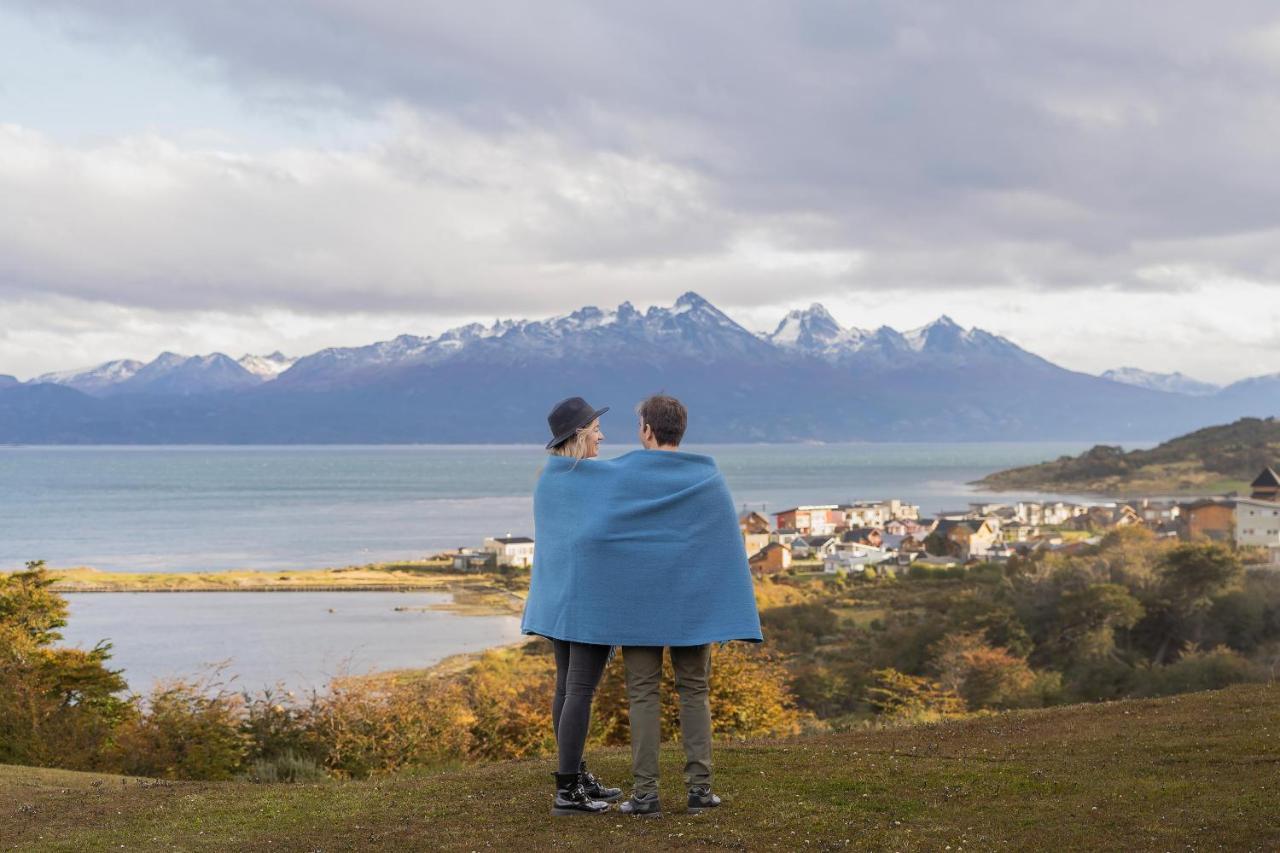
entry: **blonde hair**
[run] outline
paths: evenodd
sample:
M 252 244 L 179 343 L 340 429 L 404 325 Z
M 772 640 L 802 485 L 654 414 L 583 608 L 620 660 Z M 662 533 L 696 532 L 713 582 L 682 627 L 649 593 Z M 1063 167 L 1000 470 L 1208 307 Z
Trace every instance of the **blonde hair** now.
M 586 458 L 588 444 L 586 436 L 599 424 L 599 418 L 595 418 L 585 426 L 577 429 L 574 435 L 558 445 L 551 448 L 549 452 L 553 455 L 571 457 L 579 461 Z

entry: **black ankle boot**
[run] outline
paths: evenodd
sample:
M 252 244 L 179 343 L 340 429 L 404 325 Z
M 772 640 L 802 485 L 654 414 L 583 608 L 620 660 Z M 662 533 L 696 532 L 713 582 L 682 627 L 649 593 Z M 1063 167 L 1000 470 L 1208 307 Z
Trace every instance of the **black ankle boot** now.
M 556 791 L 551 809 L 552 816 L 566 816 L 584 814 L 606 814 L 609 809 L 609 803 L 591 799 L 587 794 L 583 786 L 580 773 L 563 774 L 554 772 L 556 783 Z
M 622 796 L 622 788 L 607 787 L 593 774 L 587 768 L 585 760 L 580 763 L 580 774 L 585 792 L 591 799 L 606 802 L 614 802 Z

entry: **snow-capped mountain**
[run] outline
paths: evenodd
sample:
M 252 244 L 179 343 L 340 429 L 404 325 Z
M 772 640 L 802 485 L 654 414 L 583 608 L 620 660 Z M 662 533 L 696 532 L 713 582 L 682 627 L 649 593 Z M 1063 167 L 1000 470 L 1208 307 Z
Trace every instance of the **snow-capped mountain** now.
M 1280 403 L 1280 377 L 1240 384 L 1207 398 L 1140 387 L 1061 368 L 990 332 L 962 326 L 945 316 L 915 330 L 845 328 L 821 304 L 788 313 L 771 333 L 753 334 L 696 293 L 685 293 L 671 305 L 638 310 L 627 301 L 610 310 L 592 306 L 543 320 L 503 320 L 459 326 L 435 336 L 405 335 L 365 346 L 329 348 L 293 361 L 278 353 L 233 360 L 222 353 L 192 357 L 166 353 L 146 365 L 121 361 L 0 388 L 0 442 L 262 442 L 542 442 L 546 411 L 553 401 L 575 394 L 618 410 L 605 431 L 624 425 L 628 405 L 660 390 L 680 396 L 690 408 L 690 441 L 999 440 L 1153 439 L 1246 414 L 1270 414 Z
M 966 329 L 944 314 L 932 323 L 903 333 L 883 325 L 874 331 L 842 327 L 822 305 L 815 303 L 807 309 L 793 310 L 785 316 L 773 333 L 763 336 L 765 340 L 785 350 L 817 356 L 829 361 L 841 363 L 877 363 L 883 366 L 907 367 L 937 362 L 940 358 L 951 365 L 1007 360 L 1028 364 L 1049 364 L 1004 338 L 976 328 Z
M 1108 370 L 1101 374 L 1101 378 L 1116 382 L 1150 389 L 1196 396 L 1210 396 L 1221 390 L 1220 386 L 1190 378 L 1180 372 L 1168 373 L 1151 372 L 1132 367 L 1123 367 L 1116 369 Z
M 279 379 L 283 386 L 312 388 L 346 386 L 401 369 L 430 366 L 454 359 L 469 363 L 518 364 L 605 355 L 645 357 L 683 355 L 715 360 L 768 351 L 770 346 L 695 293 L 685 293 L 669 308 L 654 306 L 642 314 L 628 301 L 607 312 L 593 305 L 544 320 L 495 320 L 490 326 L 474 323 L 451 329 L 436 337 L 400 336 L 392 340 L 359 347 L 325 349 L 297 360 Z
M 246 389 L 260 384 L 263 380 L 225 354 L 217 353 L 201 356 L 186 356 L 166 351 L 152 361 L 141 367 L 129 378 L 110 387 L 108 393 L 113 395 L 134 394 L 167 394 L 181 396 Z
M 273 379 L 296 362 L 297 358 L 287 357 L 278 350 L 268 355 L 262 356 L 247 354 L 238 359 L 237 363 L 251 373 L 267 381 Z
M 96 366 L 46 374 L 34 378 L 31 382 L 36 383 L 55 384 L 70 387 L 87 394 L 98 395 L 109 393 L 112 388 L 131 378 L 144 366 L 143 362 L 130 359 L 120 359 L 106 362 Z

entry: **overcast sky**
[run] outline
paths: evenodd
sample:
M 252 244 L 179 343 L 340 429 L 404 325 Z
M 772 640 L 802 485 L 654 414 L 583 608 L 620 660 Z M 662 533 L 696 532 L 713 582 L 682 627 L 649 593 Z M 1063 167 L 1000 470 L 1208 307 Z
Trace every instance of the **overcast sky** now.
M 942 314 L 998 333 L 1063 365 L 1092 372 L 1126 364 L 1221 382 L 1280 370 L 1280 7 L 1273 2 L 661 2 L 434 3 L 421 0 L 221 0 L 0 0 L 0 372 L 26 377 L 121 357 L 151 359 L 161 351 L 300 354 L 499 317 L 545 317 L 586 305 L 663 304 L 695 289 L 751 329 L 770 329 L 787 309 L 822 301 L 844 325 L 916 327 Z

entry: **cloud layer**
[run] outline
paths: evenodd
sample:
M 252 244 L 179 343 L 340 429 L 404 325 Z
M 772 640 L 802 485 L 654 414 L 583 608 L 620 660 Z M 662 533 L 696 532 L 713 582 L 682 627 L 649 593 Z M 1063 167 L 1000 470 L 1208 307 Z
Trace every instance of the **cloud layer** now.
M 762 3 L 531 4 L 229 0 L 222 3 L 64 0 L 13 0 L 3 5 L 84 50 L 144 45 L 197 86 L 220 86 L 258 114 L 345 128 L 342 144 L 315 139 L 246 144 L 235 126 L 202 127 L 196 114 L 187 134 L 150 129 L 75 138 L 20 124 L 0 125 L 0 198 L 22 201 L 0 205 L 0 305 L 51 297 L 161 312 L 432 315 L 442 318 L 550 313 L 589 303 L 662 301 L 692 287 L 730 309 L 763 314 L 814 298 L 855 307 L 886 293 L 925 301 L 957 316 L 974 293 L 1005 303 L 1009 318 L 1054 293 L 1129 295 L 1105 332 L 1113 340 L 1144 303 L 1217 306 L 1225 292 L 1280 310 L 1280 100 L 1280 12 L 1264 1 L 1207 10 L 1201 3 Z

